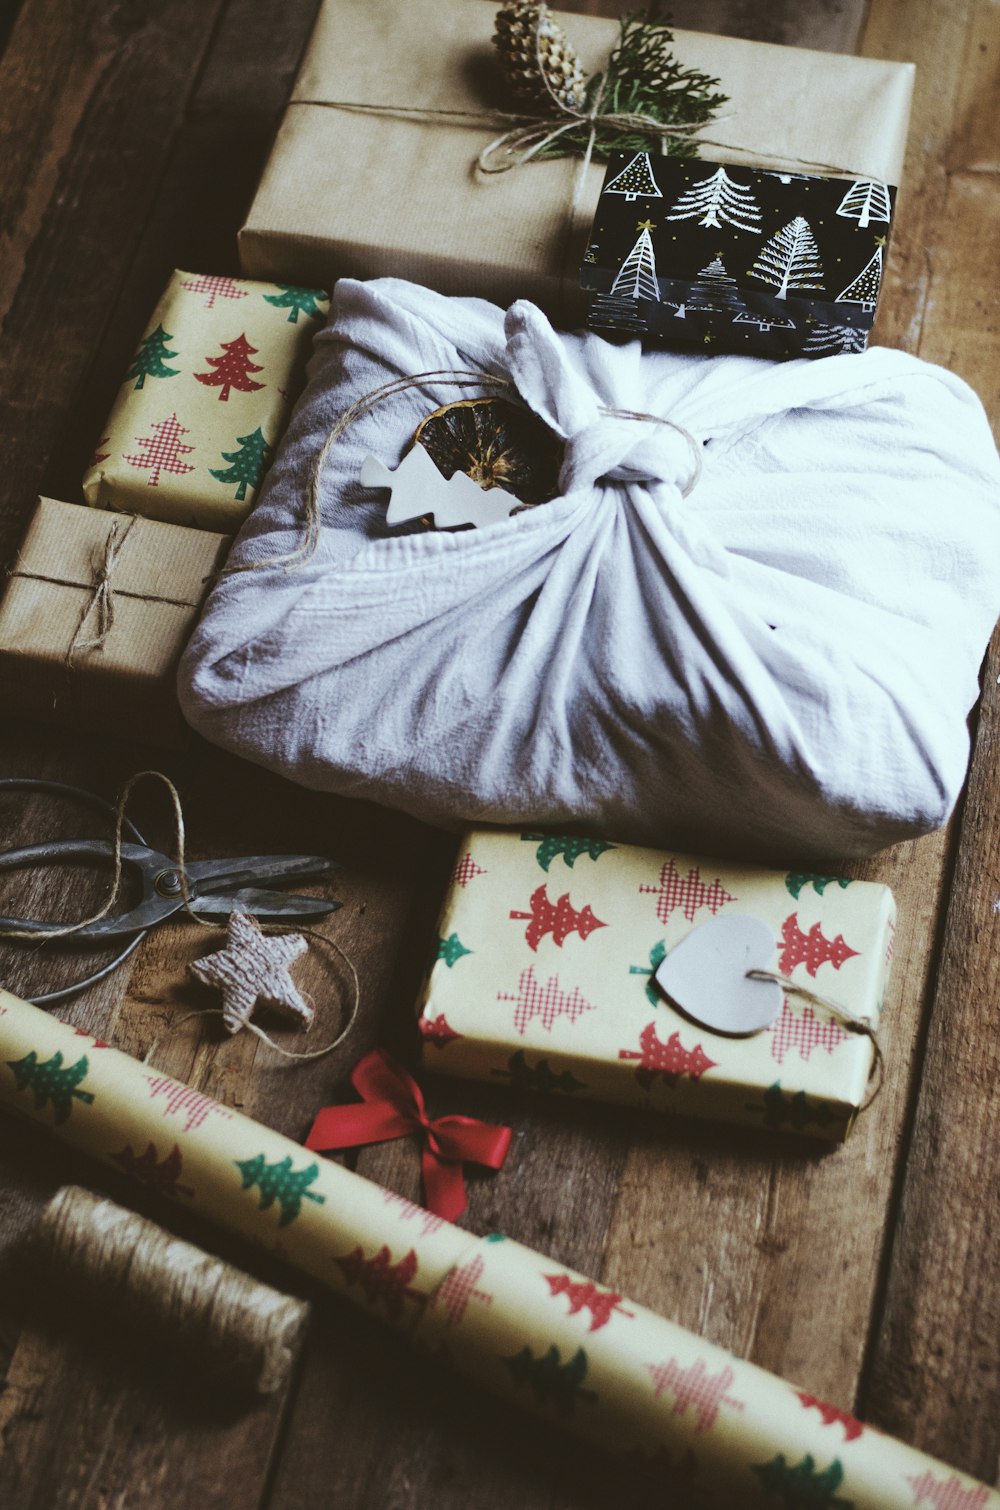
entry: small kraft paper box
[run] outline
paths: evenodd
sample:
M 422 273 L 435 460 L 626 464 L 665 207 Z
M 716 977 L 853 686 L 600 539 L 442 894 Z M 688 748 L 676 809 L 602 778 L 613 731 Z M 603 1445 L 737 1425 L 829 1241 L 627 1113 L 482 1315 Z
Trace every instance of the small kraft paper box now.
M 214 574 L 224 563 L 231 537 L 40 498 L 0 604 L 0 695 L 10 713 L 175 748 L 184 742 L 184 729 L 174 689 L 176 666 Z
M 894 186 L 870 178 L 844 179 L 634 153 L 618 153 L 611 157 L 580 279 L 593 292 L 587 319 L 591 328 L 648 336 L 665 345 L 692 344 L 708 349 L 778 357 L 819 356 L 864 350 L 875 316 L 895 196 Z
M 241 267 L 254 278 L 290 278 L 329 287 L 335 277 L 404 277 L 445 294 L 482 296 L 504 305 L 524 296 L 564 325 L 583 322 L 587 300 L 578 280 L 605 171 L 600 163 L 589 164 L 580 186 L 578 158 L 535 160 L 510 171 L 485 175 L 474 168 L 480 152 L 504 130 L 495 113 L 521 109 L 505 86 L 492 37 L 495 7 L 480 0 L 407 0 L 325 0 L 240 242 Z M 896 185 L 899 181 L 913 82 L 913 65 L 782 47 L 678 30 L 673 47 L 683 65 L 717 76 L 729 102 L 707 129 L 713 158 L 796 172 L 816 172 L 816 162 Z M 603 70 L 620 32 L 612 19 L 555 13 L 589 77 Z
M 816 874 L 777 871 L 568 836 L 471 831 L 464 838 L 440 920 L 436 951 L 418 1008 L 423 1064 L 437 1071 L 578 1098 L 595 1098 L 723 1121 L 778 1129 L 831 1142 L 844 1140 L 865 1097 L 875 1052 L 871 1042 L 818 1002 L 785 990 L 777 1019 L 765 1030 L 739 1037 L 711 1031 L 672 1006 L 653 977 L 659 966 L 700 924 L 740 914 L 765 923 L 774 941 L 773 957 L 760 963 L 855 1016 L 877 1023 L 889 976 L 895 918 L 893 893 L 883 885 Z
M 83 481 L 84 498 L 89 505 L 132 512 L 188 527 L 234 533 L 249 512 L 301 385 L 313 335 L 326 321 L 330 297 L 318 289 L 175 271 L 153 314 L 120 389 Z

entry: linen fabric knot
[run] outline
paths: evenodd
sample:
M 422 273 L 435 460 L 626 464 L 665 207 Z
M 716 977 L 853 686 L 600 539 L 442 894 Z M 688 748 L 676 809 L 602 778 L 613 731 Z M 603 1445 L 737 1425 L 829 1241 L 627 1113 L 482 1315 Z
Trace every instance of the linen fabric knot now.
M 978 696 L 978 667 L 1000 606 L 1000 468 L 981 404 L 961 379 L 914 357 L 886 350 L 779 364 L 741 356 L 707 358 L 611 344 L 593 333 L 556 334 L 534 306 L 448 298 L 394 279 L 364 283 L 340 281 L 333 320 L 318 338 L 308 387 L 230 563 L 246 567 L 296 549 L 314 463 L 339 413 L 389 380 L 435 369 L 475 368 L 512 381 L 524 402 L 565 440 L 560 496 L 550 503 L 473 532 L 387 531 L 384 495 L 359 486 L 366 453 L 396 466 L 422 417 L 455 393 L 432 382 L 403 391 L 354 423 L 331 449 L 317 488 L 323 523 L 317 550 L 299 570 L 243 570 L 217 584 L 181 666 L 180 693 L 185 715 L 205 737 L 312 787 L 383 801 L 437 824 L 565 825 L 624 841 L 772 857 L 858 856 L 943 823 L 960 792 L 968 756 L 967 714 Z M 692 445 L 678 429 L 606 415 L 608 408 L 658 414 L 694 436 L 705 465 L 692 492 Z
M 462 1164 L 468 1161 L 495 1170 L 503 1166 L 513 1134 L 509 1127 L 490 1125 L 464 1115 L 448 1115 L 430 1119 L 420 1087 L 410 1074 L 389 1055 L 377 1049 L 361 1059 L 351 1075 L 352 1083 L 362 1098 L 361 1104 L 325 1107 L 318 1114 L 304 1143 L 307 1149 L 323 1152 L 392 1140 L 416 1133 L 421 1139 L 422 1178 L 427 1207 L 433 1214 L 454 1222 L 467 1206 Z

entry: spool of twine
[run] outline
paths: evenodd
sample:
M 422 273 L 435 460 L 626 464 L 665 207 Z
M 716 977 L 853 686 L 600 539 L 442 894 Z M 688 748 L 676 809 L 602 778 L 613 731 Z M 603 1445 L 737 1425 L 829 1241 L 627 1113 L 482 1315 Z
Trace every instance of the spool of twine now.
M 54 1276 L 113 1308 L 118 1324 L 145 1329 L 183 1360 L 196 1363 L 200 1371 L 240 1389 L 266 1396 L 279 1390 L 287 1380 L 302 1341 L 309 1314 L 308 1303 L 282 1293 L 111 1201 L 79 1187 L 65 1186 L 44 1207 L 36 1232 L 37 1244 Z

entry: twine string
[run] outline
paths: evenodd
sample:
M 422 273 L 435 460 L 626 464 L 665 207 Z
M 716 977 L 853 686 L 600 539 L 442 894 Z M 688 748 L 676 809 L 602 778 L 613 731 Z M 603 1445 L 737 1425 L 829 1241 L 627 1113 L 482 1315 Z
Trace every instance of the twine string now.
M 121 526 L 121 516 L 116 515 L 107 534 L 102 555 L 96 563 L 89 597 L 84 605 L 77 627 L 65 658 L 66 665 L 70 664 L 77 652 L 86 649 L 103 650 L 114 626 L 115 610 L 112 576 L 122 549 L 138 518 L 133 514 L 125 528 Z M 97 634 L 88 639 L 84 637 L 85 626 L 92 612 L 96 614 Z
M 490 386 L 516 394 L 515 384 L 509 379 L 480 370 L 438 369 L 393 379 L 366 393 L 349 406 L 334 422 L 312 466 L 305 498 L 302 538 L 294 549 L 284 554 L 226 565 L 218 572 L 219 577 L 280 567 L 285 572 L 297 571 L 308 562 L 317 550 L 321 531 L 320 482 L 327 462 L 334 448 L 349 427 L 386 399 L 411 389 L 434 383 L 442 386 L 471 387 Z M 691 450 L 693 464 L 691 476 L 680 491 L 683 499 L 689 495 L 700 479 L 703 464 L 701 447 L 695 437 L 679 423 L 662 416 L 629 409 L 599 406 L 598 413 L 608 417 L 667 426 L 682 436 Z
M 869 1017 L 856 1014 L 841 1003 L 816 992 L 783 974 L 763 968 L 755 968 L 746 972 L 746 979 L 774 982 L 778 984 L 786 994 L 793 994 L 827 1011 L 843 1023 L 845 1030 L 868 1038 L 873 1048 L 873 1059 L 869 1075 L 869 1082 L 874 1082 L 859 1110 L 865 1110 L 871 1105 L 883 1088 L 885 1076 L 884 1054 L 875 1029 Z

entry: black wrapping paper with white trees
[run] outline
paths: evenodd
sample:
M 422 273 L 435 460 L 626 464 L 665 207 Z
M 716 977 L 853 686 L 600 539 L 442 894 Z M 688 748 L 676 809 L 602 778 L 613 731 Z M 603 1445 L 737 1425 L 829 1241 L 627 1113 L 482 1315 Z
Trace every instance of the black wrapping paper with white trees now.
M 816 357 L 864 350 L 874 320 L 895 196 L 894 187 L 870 178 L 845 179 L 638 153 L 616 153 L 609 164 L 580 278 L 591 293 L 588 323 L 594 329 L 648 337 L 662 343 L 777 357 Z

